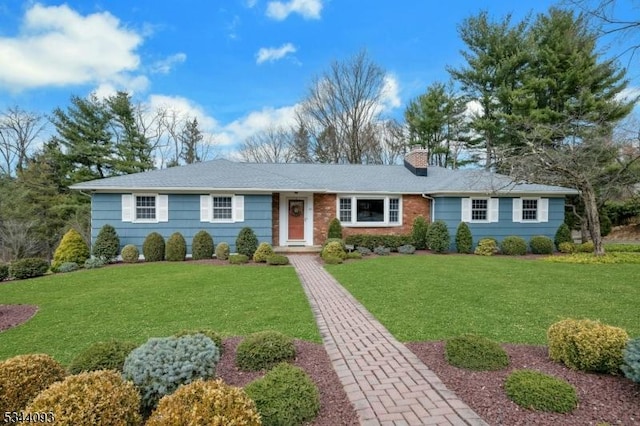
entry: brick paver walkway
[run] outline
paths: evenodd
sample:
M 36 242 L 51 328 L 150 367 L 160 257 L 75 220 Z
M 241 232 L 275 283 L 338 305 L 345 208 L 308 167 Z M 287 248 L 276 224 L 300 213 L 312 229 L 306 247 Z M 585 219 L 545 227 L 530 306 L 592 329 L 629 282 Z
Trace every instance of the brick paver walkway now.
M 314 256 L 302 255 L 289 255 L 290 260 L 296 269 L 313 310 L 326 350 L 351 402 L 355 407 L 362 425 L 487 425 L 484 421 L 452 392 L 447 389 L 437 376 L 408 349 L 394 338 L 377 320 L 330 275 L 322 267 Z

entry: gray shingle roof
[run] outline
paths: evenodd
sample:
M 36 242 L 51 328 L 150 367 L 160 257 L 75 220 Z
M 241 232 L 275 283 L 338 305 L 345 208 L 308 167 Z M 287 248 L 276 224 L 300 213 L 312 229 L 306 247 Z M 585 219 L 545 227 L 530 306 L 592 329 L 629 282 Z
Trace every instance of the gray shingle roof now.
M 558 195 L 575 194 L 575 190 L 562 187 L 527 183 L 515 184 L 509 177 L 481 170 L 454 170 L 430 166 L 426 177 L 417 176 L 401 165 L 304 164 L 266 164 L 234 162 L 226 160 L 215 160 L 184 166 L 95 180 L 74 185 L 72 189 L 101 192 L 144 191 L 174 191 L 197 192 L 226 191 L 271 192 L 303 191 L 307 192 L 428 194 L 432 195 L 449 194 L 479 194 L 524 193 Z

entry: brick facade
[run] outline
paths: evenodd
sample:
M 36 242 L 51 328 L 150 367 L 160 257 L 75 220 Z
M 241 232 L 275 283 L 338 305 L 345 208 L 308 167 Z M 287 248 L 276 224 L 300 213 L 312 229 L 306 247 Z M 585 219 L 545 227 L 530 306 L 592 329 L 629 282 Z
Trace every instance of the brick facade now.
M 402 207 L 403 217 L 402 226 L 390 227 L 349 227 L 343 226 L 343 237 L 350 235 L 359 234 L 397 235 L 410 233 L 414 219 L 421 214 L 429 223 L 431 220 L 430 216 L 431 210 L 431 201 L 419 195 L 402 195 Z M 336 217 L 336 194 L 314 194 L 314 245 L 322 245 L 327 238 L 329 222 Z

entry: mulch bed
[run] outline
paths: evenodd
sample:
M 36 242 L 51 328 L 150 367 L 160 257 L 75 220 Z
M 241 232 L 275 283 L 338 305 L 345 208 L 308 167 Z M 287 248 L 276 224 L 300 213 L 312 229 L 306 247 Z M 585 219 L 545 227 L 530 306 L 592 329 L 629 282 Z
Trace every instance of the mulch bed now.
M 454 367 L 448 364 L 444 357 L 444 342 L 418 342 L 405 345 L 411 350 L 438 376 L 449 389 L 453 391 L 490 425 L 595 425 L 601 422 L 606 422 L 612 425 L 640 425 L 640 386 L 621 376 L 614 376 L 599 374 L 587 374 L 572 370 L 549 360 L 546 346 L 519 345 L 509 344 L 503 345 L 510 358 L 510 365 L 506 370 L 491 372 L 476 372 Z M 504 391 L 503 384 L 507 375 L 514 370 L 527 368 L 539 371 L 565 380 L 576 388 L 579 404 L 576 410 L 568 414 L 545 413 L 523 409 L 508 399 Z
M 0 332 L 2 331 L 21 324 L 27 321 L 36 314 L 38 307 L 34 305 L 4 305 L 0 304 Z

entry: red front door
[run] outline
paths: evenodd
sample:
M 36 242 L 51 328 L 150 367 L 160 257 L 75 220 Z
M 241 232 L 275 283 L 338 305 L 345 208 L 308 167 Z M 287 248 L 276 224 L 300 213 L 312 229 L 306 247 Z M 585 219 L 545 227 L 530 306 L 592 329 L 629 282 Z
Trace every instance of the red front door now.
M 304 200 L 292 200 L 294 199 L 288 201 L 288 240 L 305 240 L 304 231 L 304 214 L 305 216 Z

